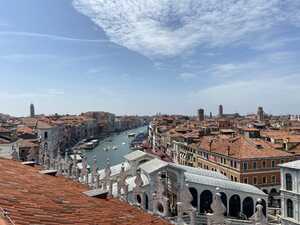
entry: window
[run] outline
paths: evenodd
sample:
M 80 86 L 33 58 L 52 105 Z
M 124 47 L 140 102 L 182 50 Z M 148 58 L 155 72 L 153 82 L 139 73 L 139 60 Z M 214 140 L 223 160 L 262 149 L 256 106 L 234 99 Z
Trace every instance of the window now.
M 292 191 L 293 187 L 292 188 L 293 185 L 292 178 L 291 174 L 287 173 L 285 176 L 286 182 L 286 190 Z
M 237 182 L 237 177 L 236 178 L 235 176 L 234 181 Z
M 44 139 L 47 139 L 48 137 L 48 132 L 44 132 Z
M 256 169 L 257 167 L 257 162 L 255 160 L 253 163 L 253 169 Z
M 237 168 L 237 163 L 238 162 L 234 161 L 234 168 Z
M 276 182 L 276 176 L 273 175 L 272 178 L 272 183 L 275 184 Z
M 287 200 L 287 217 L 292 218 L 293 218 L 293 213 L 294 215 L 293 208 L 293 204 L 292 200 L 288 199 Z
M 284 163 L 284 160 L 280 160 L 281 164 Z
M 266 184 L 267 182 L 267 178 L 265 177 L 263 177 L 263 184 Z
M 233 166 L 233 161 L 231 159 L 230 164 L 232 168 Z
M 249 163 L 245 162 L 243 164 L 243 169 L 246 170 L 248 169 L 248 164 Z
M 272 161 L 271 165 L 272 163 L 272 168 L 276 167 L 275 166 L 275 161 L 273 159 Z
M 244 179 L 244 183 L 247 184 L 248 182 L 248 178 L 246 176 Z
M 257 177 L 253 177 L 253 184 L 257 184 Z
M 231 176 L 231 181 L 235 180 L 234 179 L 232 175 Z
M 262 167 L 265 168 L 266 166 L 266 162 L 264 160 L 262 163 Z

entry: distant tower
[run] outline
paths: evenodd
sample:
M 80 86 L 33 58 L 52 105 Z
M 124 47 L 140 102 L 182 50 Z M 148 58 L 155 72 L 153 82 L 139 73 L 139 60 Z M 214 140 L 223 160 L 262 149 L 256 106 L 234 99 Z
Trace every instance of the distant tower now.
M 264 119 L 264 114 L 263 107 L 258 107 L 257 114 L 257 120 L 259 121 L 263 121 Z
M 212 119 L 213 115 L 212 117 L 212 112 L 210 112 L 210 117 L 209 115 L 210 119 Z
M 35 117 L 35 109 L 33 104 L 30 104 L 30 117 Z
M 200 121 L 204 121 L 205 117 L 204 114 L 204 109 L 198 109 L 198 120 Z
M 219 112 L 218 113 L 219 117 L 223 117 L 223 106 L 221 105 L 219 105 L 219 111 L 218 109 Z

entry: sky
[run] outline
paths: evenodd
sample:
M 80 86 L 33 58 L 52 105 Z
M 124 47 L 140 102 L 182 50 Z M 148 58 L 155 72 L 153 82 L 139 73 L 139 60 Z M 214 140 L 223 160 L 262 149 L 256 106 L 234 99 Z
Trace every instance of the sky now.
M 88 111 L 109 111 L 119 115 L 136 114 L 142 115 L 159 113 L 194 115 L 198 108 L 204 108 L 206 113 L 216 114 L 219 104 L 223 105 L 225 113 L 255 113 L 258 106 L 263 106 L 266 113 L 279 114 L 300 114 L 300 0 L 117 0 L 0 0 L 0 112 L 18 116 L 28 115 L 30 102 L 35 105 L 36 112 L 40 114 L 67 113 L 72 114 Z

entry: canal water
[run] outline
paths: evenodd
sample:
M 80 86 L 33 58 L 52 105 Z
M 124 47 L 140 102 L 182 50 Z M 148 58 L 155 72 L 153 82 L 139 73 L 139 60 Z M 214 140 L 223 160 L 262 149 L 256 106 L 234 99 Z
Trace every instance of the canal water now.
M 86 151 L 85 152 L 86 155 L 88 160 L 88 165 L 92 166 L 93 159 L 96 155 L 97 160 L 97 164 L 99 169 L 103 169 L 105 167 L 106 161 L 109 157 L 111 165 L 115 165 L 120 163 L 124 160 L 123 156 L 133 151 L 129 149 L 130 142 L 131 142 L 133 138 L 128 138 L 128 134 L 131 133 L 135 133 L 137 134 L 141 132 L 147 132 L 147 126 L 146 126 L 134 129 L 119 133 L 120 134 L 114 134 L 111 136 L 102 140 L 96 148 L 92 150 Z M 112 149 L 113 146 L 117 147 L 116 151 Z M 108 151 L 103 150 L 106 148 L 110 148 L 109 149 Z

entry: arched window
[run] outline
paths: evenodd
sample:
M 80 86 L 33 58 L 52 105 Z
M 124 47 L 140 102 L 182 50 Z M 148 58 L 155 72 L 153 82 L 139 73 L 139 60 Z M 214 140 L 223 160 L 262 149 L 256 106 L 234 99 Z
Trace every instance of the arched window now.
M 221 192 L 221 198 L 222 202 L 226 209 L 226 213 L 225 211 L 224 216 L 227 216 L 227 195 L 223 192 Z
M 211 212 L 211 207 L 210 207 L 212 203 L 213 199 L 213 195 L 211 191 L 207 190 L 206 190 L 202 192 L 200 196 L 200 213 L 204 213 Z
M 243 202 L 243 214 L 248 218 L 250 218 L 254 213 L 254 202 L 252 198 L 250 197 L 248 197 L 244 199 Z
M 229 203 L 229 216 L 234 217 L 239 217 L 241 210 L 241 201 L 239 196 L 238 195 L 234 195 L 230 198 Z
M 293 184 L 292 178 L 291 174 L 287 173 L 285 177 L 286 181 L 286 190 L 292 191 L 293 187 L 292 188 Z
M 198 208 L 198 193 L 196 189 L 192 187 L 190 188 L 189 189 L 189 190 L 193 197 L 193 199 L 191 203 L 194 208 Z
M 293 213 L 294 215 L 293 210 L 293 204 L 292 200 L 288 199 L 287 200 L 287 217 L 292 218 L 293 218 Z
M 145 209 L 148 210 L 149 208 L 149 199 L 147 194 L 146 193 L 144 194 L 145 200 Z

